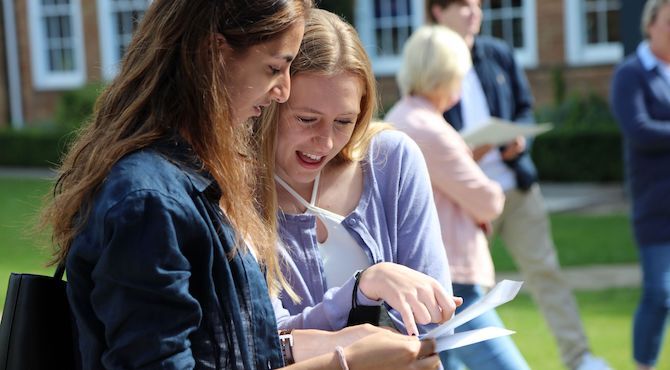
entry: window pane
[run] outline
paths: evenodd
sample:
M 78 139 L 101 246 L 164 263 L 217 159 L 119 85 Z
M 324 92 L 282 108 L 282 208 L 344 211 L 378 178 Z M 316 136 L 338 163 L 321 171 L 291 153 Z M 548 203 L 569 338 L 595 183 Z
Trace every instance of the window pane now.
M 71 48 L 67 48 L 62 50 L 62 66 L 63 70 L 67 71 L 76 69 L 75 68 L 74 55 L 74 50 Z
M 584 40 L 586 44 L 594 44 L 620 42 L 619 19 L 620 2 L 617 0 L 584 0 Z
M 55 72 L 65 72 L 75 70 L 75 55 L 73 35 L 73 26 L 70 12 L 71 8 L 69 4 L 70 0 L 43 0 L 42 17 L 42 22 L 44 23 L 45 39 L 47 51 L 47 65 L 48 71 Z
M 72 36 L 72 30 L 70 22 L 70 18 L 66 16 L 61 16 L 60 18 L 59 16 L 60 24 L 60 36 L 64 38 L 71 38 Z
M 490 35 L 495 37 L 502 38 L 504 39 L 503 28 L 503 21 L 498 19 L 499 20 L 495 20 L 491 21 L 491 33 Z
M 523 23 L 522 19 L 518 18 L 514 19 L 512 24 L 513 26 L 512 31 L 513 29 L 512 41 L 513 39 L 512 46 L 515 48 L 521 48 L 524 46 L 523 33 Z
M 587 13 L 586 12 L 585 35 L 586 39 L 586 43 L 591 44 L 598 42 L 598 30 L 597 13 L 591 12 Z
M 60 49 L 50 49 L 49 52 L 49 70 L 54 72 L 61 71 L 62 71 L 62 56 L 61 58 L 62 50 Z
M 375 36 L 375 42 L 377 49 L 377 55 L 384 56 L 392 56 L 400 54 L 404 44 L 412 30 L 411 19 L 411 6 L 412 2 L 409 0 L 374 0 L 374 10 L 375 18 L 374 22 Z
M 482 4 L 482 5 L 492 9 L 499 9 L 503 7 L 502 0 L 489 0 L 485 2 L 489 3 L 487 4 Z
M 139 22 L 142 18 L 149 3 L 149 0 L 112 0 L 112 12 L 111 16 L 113 20 L 113 29 L 112 31 L 115 35 L 116 44 L 114 48 L 117 51 L 116 60 L 120 60 L 123 56 L 127 47 L 131 40 L 134 32 L 137 28 Z
M 607 36 L 607 42 L 617 42 L 621 41 L 620 32 L 620 23 L 619 10 L 609 11 L 607 14 L 608 21 Z
M 502 39 L 515 48 L 524 48 L 524 27 L 525 25 L 523 15 L 523 0 L 486 0 L 482 2 L 483 18 L 481 33 Z

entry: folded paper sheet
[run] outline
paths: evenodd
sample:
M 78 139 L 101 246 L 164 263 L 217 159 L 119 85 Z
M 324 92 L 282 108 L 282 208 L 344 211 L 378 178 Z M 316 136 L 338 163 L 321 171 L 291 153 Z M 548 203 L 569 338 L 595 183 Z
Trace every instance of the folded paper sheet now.
M 488 311 L 513 299 L 519 291 L 523 282 L 506 280 L 500 282 L 481 299 L 468 307 L 448 321 L 435 328 L 421 337 L 422 339 L 427 338 L 434 338 L 437 343 L 437 352 L 460 347 L 486 340 L 498 337 L 512 334 L 514 331 L 496 327 L 489 327 L 453 334 L 451 334 L 454 329 Z
M 463 132 L 462 136 L 465 142 L 473 148 L 481 145 L 490 144 L 496 146 L 505 144 L 513 140 L 518 136 L 532 137 L 550 130 L 554 127 L 551 123 L 532 124 L 518 124 L 492 117 L 488 123 L 473 130 Z

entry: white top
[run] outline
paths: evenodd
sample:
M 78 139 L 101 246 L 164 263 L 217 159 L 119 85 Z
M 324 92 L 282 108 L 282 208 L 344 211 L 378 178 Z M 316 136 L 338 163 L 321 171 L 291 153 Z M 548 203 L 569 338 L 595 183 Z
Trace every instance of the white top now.
M 659 71 L 666 81 L 670 83 L 670 65 L 661 60 L 657 58 L 651 50 L 650 46 L 648 41 L 644 41 L 639 44 L 637 48 L 636 53 L 645 69 L 648 71 L 652 70 L 654 67 L 658 67 Z
M 306 213 L 312 214 L 318 217 L 323 223 L 327 230 L 327 238 L 323 243 L 318 242 L 319 250 L 322 262 L 327 288 L 342 286 L 355 272 L 370 266 L 369 260 L 366 254 L 353 237 L 341 223 L 345 217 L 325 209 L 317 207 L 316 203 L 320 174 L 318 174 L 314 182 L 311 199 L 309 203 L 304 199 L 282 179 L 275 174 L 275 180 L 297 200 L 307 208 Z
M 482 126 L 491 118 L 485 94 L 475 70 L 472 67 L 467 73 L 462 83 L 461 98 L 461 110 L 463 122 L 462 132 L 464 133 Z M 478 161 L 480 167 L 487 177 L 499 183 L 504 192 L 516 188 L 516 178 L 514 172 L 503 162 L 500 151 L 496 148 L 493 148 Z

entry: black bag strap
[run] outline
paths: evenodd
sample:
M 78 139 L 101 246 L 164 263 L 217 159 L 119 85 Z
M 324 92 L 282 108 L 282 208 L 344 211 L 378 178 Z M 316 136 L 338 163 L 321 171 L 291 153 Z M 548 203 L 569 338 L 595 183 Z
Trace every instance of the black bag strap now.
M 357 307 L 358 306 L 357 299 L 357 293 L 361 276 L 365 269 L 361 270 L 358 270 L 355 274 L 355 280 L 353 288 L 352 297 L 351 308 L 353 309 Z
M 63 277 L 65 272 L 65 259 L 62 259 L 57 266 L 57 267 L 54 274 L 54 278 L 61 280 L 62 280 Z

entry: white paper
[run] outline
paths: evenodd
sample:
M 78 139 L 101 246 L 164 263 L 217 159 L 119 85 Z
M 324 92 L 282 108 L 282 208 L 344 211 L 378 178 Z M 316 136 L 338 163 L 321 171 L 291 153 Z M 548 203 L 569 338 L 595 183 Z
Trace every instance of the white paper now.
M 436 339 L 436 353 L 442 352 L 442 351 L 461 347 L 479 342 L 504 336 L 514 334 L 515 332 L 510 330 L 498 327 L 487 327 L 478 329 L 457 333 L 440 337 Z
M 439 343 L 447 343 L 445 345 L 454 348 L 513 333 L 514 332 L 504 329 L 491 327 L 465 332 L 454 334 L 450 334 L 454 329 L 467 322 L 496 307 L 512 300 L 518 293 L 523 283 L 519 281 L 503 280 L 495 286 L 481 299 L 468 307 L 444 323 L 425 334 L 421 336 L 422 339 L 427 338 L 434 338 Z M 459 336 L 451 340 L 446 339 L 457 335 Z
M 530 124 L 518 124 L 493 117 L 485 125 L 472 130 L 463 132 L 462 137 L 467 144 L 472 147 L 488 144 L 496 146 L 505 144 L 513 140 L 519 136 L 532 137 L 551 130 L 554 126 L 550 123 Z

